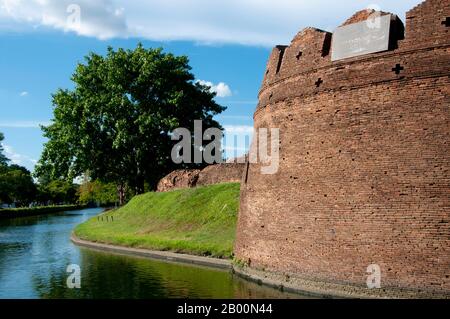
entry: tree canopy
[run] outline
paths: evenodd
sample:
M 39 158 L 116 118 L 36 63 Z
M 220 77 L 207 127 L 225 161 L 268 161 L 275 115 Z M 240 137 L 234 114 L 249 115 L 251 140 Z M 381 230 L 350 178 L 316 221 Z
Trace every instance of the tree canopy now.
M 43 154 L 35 170 L 36 176 L 48 179 L 58 179 L 63 178 L 69 180 L 88 172 L 92 179 L 107 183 L 115 183 L 123 195 L 125 186 L 129 186 L 137 193 L 142 193 L 146 182 L 154 187 L 159 179 L 175 167 L 170 159 L 172 144 L 170 136 L 174 129 L 181 127 L 193 130 L 194 120 L 202 120 L 204 129 L 220 126 L 212 117 L 226 109 L 214 101 L 215 94 L 207 87 L 196 82 L 187 57 L 167 54 L 160 49 L 145 49 L 140 43 L 135 50 L 129 50 L 108 48 L 106 56 L 91 53 L 85 57 L 85 62 L 78 65 L 71 79 L 75 85 L 73 90 L 60 89 L 53 95 L 54 115 L 53 124 L 42 128 L 48 141 L 45 145 Z

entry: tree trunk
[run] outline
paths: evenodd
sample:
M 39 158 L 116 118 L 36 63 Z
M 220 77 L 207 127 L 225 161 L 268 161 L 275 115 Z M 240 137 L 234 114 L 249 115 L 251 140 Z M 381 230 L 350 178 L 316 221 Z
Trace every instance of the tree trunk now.
M 119 200 L 119 206 L 123 206 L 125 202 L 125 188 L 123 184 L 119 184 L 117 187 L 118 194 Z
M 142 175 L 142 171 L 140 168 L 140 163 L 138 162 L 136 163 L 137 171 L 135 182 L 135 195 L 139 195 L 144 193 L 144 179 Z

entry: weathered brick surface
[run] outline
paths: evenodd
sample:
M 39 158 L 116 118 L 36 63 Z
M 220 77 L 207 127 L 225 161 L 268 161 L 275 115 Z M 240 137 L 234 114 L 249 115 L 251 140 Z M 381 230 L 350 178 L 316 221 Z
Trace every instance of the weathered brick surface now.
M 203 186 L 222 183 L 229 182 L 239 182 L 241 181 L 245 165 L 246 164 L 232 163 L 223 163 L 225 164 L 220 164 L 208 166 L 200 172 L 199 178 L 197 182 L 197 186 Z
M 366 267 L 373 263 L 381 265 L 383 287 L 401 288 L 450 294 L 450 138 L 450 28 L 442 23 L 450 14 L 450 0 L 429 0 L 407 13 L 405 40 L 399 41 L 397 49 L 331 63 L 329 54 L 322 53 L 329 34 L 312 28 L 298 34 L 289 48 L 283 47 L 283 60 L 279 60 L 282 51 L 276 47 L 270 57 L 255 116 L 255 128 L 281 128 L 280 171 L 274 175 L 261 175 L 259 164 L 249 164 L 246 184 L 242 184 L 240 212 L 235 253 L 238 259 L 248 262 L 251 267 L 293 275 L 309 280 L 360 286 L 366 286 Z M 403 68 L 397 75 L 392 69 L 398 64 Z M 315 84 L 319 78 L 323 81 L 319 86 Z M 303 55 L 295 58 L 301 48 Z
M 157 189 L 158 192 L 164 192 L 184 188 L 192 188 L 198 186 L 203 186 L 231 182 L 241 182 L 242 176 L 244 170 L 245 164 L 233 163 L 225 163 L 223 164 L 210 165 L 202 170 L 176 170 L 160 180 Z
M 356 13 L 348 19 L 342 24 L 344 26 L 360 22 L 365 21 L 369 19 L 373 19 L 375 15 L 376 16 L 381 16 L 389 14 L 388 12 L 377 11 L 373 9 L 368 9 L 366 10 L 362 10 Z
M 171 191 L 176 189 L 189 188 L 195 187 L 201 170 L 177 170 L 172 172 L 160 180 L 157 187 L 157 192 L 164 192 Z

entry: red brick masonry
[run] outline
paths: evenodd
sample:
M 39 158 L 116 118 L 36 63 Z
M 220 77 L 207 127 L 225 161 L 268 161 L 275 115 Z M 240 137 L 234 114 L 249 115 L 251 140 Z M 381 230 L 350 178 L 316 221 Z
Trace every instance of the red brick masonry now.
M 450 141 L 450 0 L 427 0 L 407 13 L 405 33 L 398 36 L 395 50 L 331 62 L 330 46 L 332 34 L 312 28 L 305 29 L 296 36 L 290 46 L 279 46 L 273 49 L 259 96 L 259 104 L 254 116 L 255 128 L 281 128 L 280 169 L 276 175 L 261 175 L 259 164 L 250 164 L 242 185 L 240 211 L 235 252 L 237 259 L 254 269 L 283 276 L 288 283 L 293 276 L 302 280 L 363 288 L 366 284 L 368 264 L 381 265 L 383 289 L 450 296 Z
M 208 166 L 202 170 L 177 170 L 172 172 L 168 175 L 160 180 L 158 184 L 157 191 L 162 192 L 185 188 L 191 188 L 199 186 L 204 186 L 222 183 L 233 182 L 240 182 L 246 164 L 232 163 L 225 163 L 223 164 L 217 164 Z

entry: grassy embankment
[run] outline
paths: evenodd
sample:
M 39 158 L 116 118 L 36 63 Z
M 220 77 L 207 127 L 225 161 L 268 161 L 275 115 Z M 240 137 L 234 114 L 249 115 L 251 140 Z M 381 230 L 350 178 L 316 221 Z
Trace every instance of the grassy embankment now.
M 47 206 L 27 208 L 12 208 L 0 209 L 0 219 L 5 218 L 15 218 L 35 216 L 48 214 L 55 213 L 72 210 L 75 210 L 83 208 L 82 206 L 74 205 L 62 205 L 58 206 Z
M 87 222 L 78 226 L 75 230 L 75 235 L 81 239 L 130 247 L 145 248 L 156 250 L 166 250 L 183 253 L 228 258 L 232 256 L 239 200 L 240 183 L 228 183 L 191 189 L 185 189 L 164 193 L 156 193 L 152 192 L 134 197 L 128 204 L 121 208 L 91 219 Z

